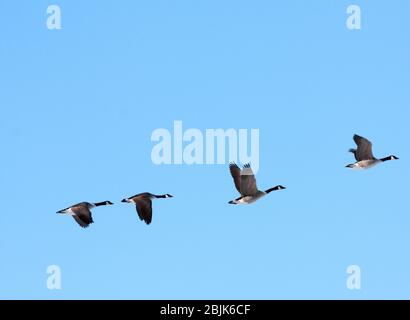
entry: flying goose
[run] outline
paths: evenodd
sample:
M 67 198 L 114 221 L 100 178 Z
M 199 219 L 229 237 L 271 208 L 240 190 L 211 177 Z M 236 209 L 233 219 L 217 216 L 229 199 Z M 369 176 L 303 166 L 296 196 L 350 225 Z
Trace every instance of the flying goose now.
M 97 203 L 82 202 L 74 205 L 67 208 L 61 210 L 56 213 L 59 214 L 64 214 L 73 216 L 75 220 L 81 227 L 86 228 L 92 223 L 94 222 L 92 218 L 91 209 L 95 207 L 107 205 L 113 205 L 113 203 L 109 201 L 106 201 Z
M 258 190 L 255 177 L 250 165 L 251 164 L 245 164 L 242 171 L 235 163 L 230 163 L 230 172 L 233 178 L 235 186 L 238 191 L 242 196 L 238 198 L 229 202 L 229 204 L 250 204 L 258 200 L 273 191 L 281 190 L 286 188 L 280 185 L 269 189 L 265 191 Z
M 349 152 L 353 153 L 357 162 L 353 164 L 346 165 L 347 168 L 358 169 L 367 169 L 372 167 L 383 162 L 393 160 L 398 160 L 399 158 L 393 155 L 384 158 L 378 159 L 373 156 L 372 149 L 372 143 L 365 138 L 355 134 L 353 138 L 357 146 L 357 149 L 350 149 Z
M 142 219 L 147 225 L 151 224 L 152 220 L 152 200 L 155 199 L 168 198 L 172 198 L 173 196 L 169 194 L 160 195 L 156 195 L 146 192 L 145 193 L 141 193 L 131 197 L 122 200 L 122 202 L 131 203 L 135 204 L 138 215 L 141 221 Z

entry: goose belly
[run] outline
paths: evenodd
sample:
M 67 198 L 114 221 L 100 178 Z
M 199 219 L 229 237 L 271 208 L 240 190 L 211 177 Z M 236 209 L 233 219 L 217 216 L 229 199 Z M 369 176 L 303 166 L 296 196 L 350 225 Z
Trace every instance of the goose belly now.
M 266 194 L 257 194 L 259 195 L 251 196 L 246 196 L 242 197 L 239 201 L 239 203 L 246 204 L 250 204 L 255 202 L 264 196 Z
M 356 163 L 354 168 L 357 169 L 368 169 L 373 167 L 380 163 L 380 161 L 376 160 L 364 160 Z

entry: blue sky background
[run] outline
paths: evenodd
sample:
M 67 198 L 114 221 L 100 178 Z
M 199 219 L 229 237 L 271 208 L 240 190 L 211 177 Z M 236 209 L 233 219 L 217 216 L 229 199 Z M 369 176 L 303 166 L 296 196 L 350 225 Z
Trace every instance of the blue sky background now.
M 409 124 L 410 26 L 408 1 L 120 1 L 0 1 L 0 133 L 1 151 L 0 182 L 2 204 L 0 212 L 0 298 L 49 299 L 249 299 L 316 298 L 339 299 L 410 298 L 410 217 L 408 208 Z M 185 128 L 260 128 L 260 168 L 257 178 L 262 189 L 283 183 L 289 189 L 275 193 L 251 206 L 230 206 L 226 203 L 237 196 L 227 165 L 201 166 L 155 166 L 151 160 L 151 132 L 158 128 L 172 129 L 174 120 L 182 120 Z M 343 167 L 354 160 L 347 150 L 354 145 L 354 132 L 373 140 L 375 156 L 397 155 L 400 159 L 360 173 Z M 152 226 L 140 223 L 133 206 L 120 203 L 121 198 L 145 191 L 174 194 L 175 198 L 155 202 Z M 55 215 L 56 211 L 78 202 L 111 200 L 117 205 L 93 210 L 95 224 L 83 231 L 71 217 Z M 46 6 L 56 3 L 62 7 L 62 31 L 51 31 L 46 28 Z M 362 31 L 351 31 L 346 28 L 346 7 L 352 3 L 362 6 Z M 354 263 L 362 268 L 362 291 L 351 291 L 346 288 L 346 268 Z M 54 264 L 62 268 L 62 291 L 48 291 L 46 268 Z

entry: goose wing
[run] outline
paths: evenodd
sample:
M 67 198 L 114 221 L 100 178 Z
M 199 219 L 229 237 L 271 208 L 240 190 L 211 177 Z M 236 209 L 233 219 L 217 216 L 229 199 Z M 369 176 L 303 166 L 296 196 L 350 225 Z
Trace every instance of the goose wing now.
M 373 160 L 376 158 L 373 156 L 372 149 L 372 144 L 369 140 L 365 138 L 355 134 L 353 138 L 357 146 L 357 151 L 356 149 L 355 156 L 357 161 L 368 160 Z
M 241 170 L 237 165 L 236 163 L 230 163 L 230 167 L 229 165 L 231 175 L 234 181 L 235 186 L 238 192 L 241 193 Z
M 250 164 L 245 164 L 243 169 L 241 172 L 241 185 L 240 190 L 241 188 L 241 194 L 246 196 L 250 196 L 254 195 L 258 192 L 256 180 L 253 172 L 251 168 Z
M 136 209 L 139 217 L 141 221 L 142 220 L 146 222 L 145 223 L 149 225 L 152 221 L 152 202 L 150 198 L 146 197 L 139 197 L 136 199 L 134 199 L 136 205 Z
M 86 228 L 93 222 L 92 216 L 91 212 L 87 206 L 81 204 L 71 207 L 73 213 L 74 213 L 73 217 L 74 219 L 81 227 Z
M 360 161 L 359 160 L 357 156 L 357 150 L 352 148 L 353 149 L 349 149 L 349 152 L 353 153 L 354 157 L 355 157 L 356 161 Z
M 144 193 L 140 193 L 130 197 L 128 199 L 134 200 L 135 199 L 147 197 L 151 197 L 152 195 L 153 194 L 146 192 L 142 192 Z

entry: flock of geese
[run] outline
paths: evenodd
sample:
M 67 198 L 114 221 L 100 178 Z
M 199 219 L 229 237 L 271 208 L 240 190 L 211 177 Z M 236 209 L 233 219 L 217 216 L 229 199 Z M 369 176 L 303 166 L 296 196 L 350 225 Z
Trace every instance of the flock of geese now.
M 241 197 L 229 202 L 229 204 L 250 204 L 260 199 L 273 191 L 286 189 L 283 185 L 278 185 L 272 188 L 262 191 L 258 189 L 255 176 L 251 168 L 250 164 L 245 164 L 241 170 L 236 163 L 230 163 L 229 167 L 231 175 L 234 181 L 235 186 Z M 351 149 L 348 151 L 353 153 L 356 160 L 355 163 L 347 165 L 346 168 L 357 169 L 367 169 L 386 161 L 395 160 L 399 159 L 393 155 L 387 157 L 378 159 L 373 156 L 372 147 L 372 143 L 365 138 L 355 134 L 353 138 L 357 146 L 357 149 Z M 172 198 L 173 196 L 169 194 L 160 195 L 144 192 L 122 200 L 121 202 L 135 204 L 138 217 L 148 225 L 152 223 L 152 200 L 157 199 Z M 78 224 L 83 228 L 87 228 L 93 221 L 91 210 L 96 207 L 114 204 L 110 201 L 105 201 L 96 203 L 82 202 L 61 210 L 56 213 L 58 214 L 71 215 Z

